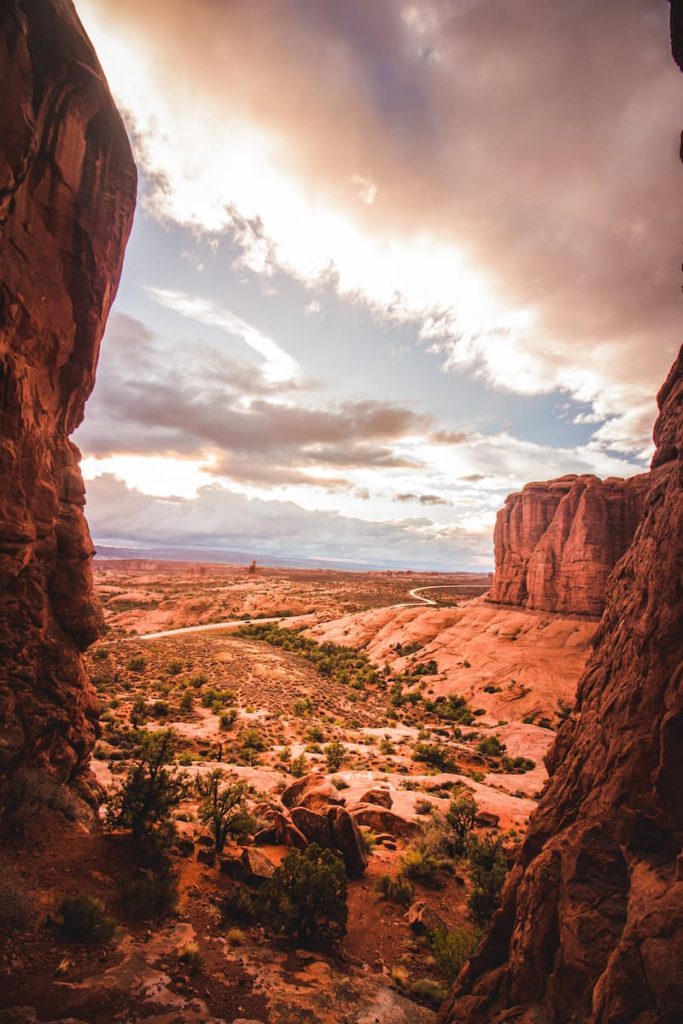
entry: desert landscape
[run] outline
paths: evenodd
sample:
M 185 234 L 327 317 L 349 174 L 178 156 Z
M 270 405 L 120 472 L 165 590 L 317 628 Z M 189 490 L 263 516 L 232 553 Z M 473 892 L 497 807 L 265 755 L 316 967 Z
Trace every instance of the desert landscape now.
M 124 121 L 72 0 L 9 0 L 0 8 L 0 1024 L 677 1024 L 683 1019 L 683 348 L 676 355 L 663 320 L 655 344 L 624 342 L 624 329 L 599 346 L 609 288 L 601 277 L 597 312 L 581 260 L 581 287 L 561 309 L 573 329 L 584 316 L 590 337 L 533 334 L 536 318 L 520 307 L 504 319 L 478 276 L 438 247 L 447 220 L 475 231 L 513 205 L 514 237 L 529 215 L 486 180 L 478 155 L 511 119 L 456 118 L 459 154 L 439 153 L 444 180 L 408 155 L 444 119 L 443 95 L 466 97 L 465 77 L 506 96 L 533 69 L 527 108 L 582 108 L 563 161 L 578 142 L 617 148 L 630 168 L 646 149 L 636 101 L 620 122 L 622 148 L 605 131 L 610 118 L 591 103 L 550 89 L 562 51 L 577 89 L 586 71 L 587 41 L 598 57 L 596 95 L 603 95 L 603 61 L 617 79 L 616 52 L 660 75 L 658 97 L 670 96 L 668 50 L 663 70 L 662 18 L 640 4 L 584 8 L 565 24 L 553 7 L 520 4 L 513 24 L 481 5 L 195 5 L 190 33 L 183 6 L 82 0 L 128 109 Z M 392 180 L 425 183 L 422 216 L 434 235 L 362 237 L 341 214 L 328 215 L 321 176 L 328 155 L 374 152 L 374 135 L 390 125 L 391 170 L 378 187 L 365 175 L 351 174 L 352 201 L 396 225 L 418 199 L 406 194 L 392 211 Z M 254 310 L 276 301 L 287 346 L 208 298 L 173 290 L 190 273 L 210 279 L 220 263 L 220 294 L 246 292 L 260 274 Z M 84 459 L 71 436 L 82 425 L 139 198 L 128 312 L 115 314 L 112 361 L 90 407 L 95 428 Z M 528 234 L 539 248 L 525 272 L 551 298 L 550 265 L 562 263 L 547 245 L 547 211 Z M 631 380 L 664 352 L 671 367 L 659 391 L 650 448 L 649 396 Z M 215 129 L 216 175 L 176 160 L 201 151 L 206 133 L 188 129 L 205 116 Z M 275 159 L 257 116 L 265 104 L 299 159 Z M 273 191 L 241 213 L 225 184 L 241 153 L 239 186 Z M 220 148 L 224 78 L 245 120 Z M 445 371 L 458 379 L 464 420 L 448 419 L 439 396 Z M 172 66 L 183 101 L 144 108 L 155 99 L 155 78 Z M 648 267 L 646 219 L 617 236 Z M 683 68 L 683 4 L 671 2 L 671 48 Z M 251 364 L 212 347 L 213 329 L 251 349 Z M 460 159 L 471 161 L 467 205 L 451 209 Z M 280 228 L 302 249 L 268 236 L 266 215 L 276 195 Z M 579 220 L 575 168 L 561 234 Z M 634 339 L 646 287 L 623 305 Z M 365 391 L 328 392 L 346 372 L 356 387 L 361 352 Z M 592 214 L 576 252 L 591 253 L 598 233 Z M 472 319 L 468 338 L 450 300 L 451 288 Z M 175 335 L 174 314 L 208 335 Z M 358 338 L 353 325 L 361 307 L 376 318 Z M 82 468 L 109 466 L 89 478 L 88 521 Z M 224 553 L 225 561 L 186 558 L 187 551 Z M 164 309 L 154 331 L 137 316 Z M 533 174 L 525 196 L 541 192 L 542 176 Z M 658 275 L 653 293 L 661 306 L 667 291 Z M 277 175 L 301 174 L 299 191 Z

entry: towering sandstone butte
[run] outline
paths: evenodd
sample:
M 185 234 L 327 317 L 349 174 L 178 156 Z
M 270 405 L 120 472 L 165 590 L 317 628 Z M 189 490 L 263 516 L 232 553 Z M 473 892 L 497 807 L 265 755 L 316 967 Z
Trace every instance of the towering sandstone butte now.
M 70 0 L 3 0 L 0 10 L 0 481 L 0 780 L 25 764 L 48 769 L 60 780 L 76 776 L 93 744 L 96 730 L 96 704 L 79 654 L 99 633 L 102 617 L 93 593 L 90 563 L 92 546 L 83 511 L 85 502 L 78 450 L 68 437 L 82 419 L 85 402 L 93 387 L 101 337 L 118 282 L 135 204 L 136 173 L 126 134 L 98 62 Z
M 541 610 L 598 615 L 604 610 L 607 577 L 630 544 L 639 521 L 648 484 L 648 473 L 624 480 L 613 477 L 603 481 L 592 475 L 568 475 L 548 482 L 527 484 L 520 493 L 511 494 L 498 514 L 494 535 L 496 571 L 489 597 L 493 601 Z
M 503 905 L 479 954 L 472 960 L 441 1013 L 443 1022 L 467 1024 L 670 1024 L 681 1020 L 683 1005 L 683 798 L 681 791 L 683 735 L 683 348 L 658 396 L 660 414 L 655 429 L 656 448 L 643 515 L 631 546 L 608 582 L 606 610 L 597 633 L 594 651 L 579 685 L 575 717 L 564 725 L 547 759 L 551 778 L 531 822 L 520 856 L 504 892 Z

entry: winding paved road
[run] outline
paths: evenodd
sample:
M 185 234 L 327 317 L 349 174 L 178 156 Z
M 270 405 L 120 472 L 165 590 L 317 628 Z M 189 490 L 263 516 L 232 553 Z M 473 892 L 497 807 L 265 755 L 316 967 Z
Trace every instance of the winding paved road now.
M 286 621 L 289 616 L 277 616 L 279 617 L 237 619 L 177 628 L 144 634 L 134 637 L 138 640 L 151 640 L 191 633 L 218 630 L 246 625 L 256 625 Z M 415 588 L 409 591 L 408 596 L 413 598 L 415 602 L 394 605 L 387 607 L 395 608 L 416 607 L 422 604 L 439 607 L 439 602 L 426 597 L 420 596 L 420 592 L 426 590 L 434 590 L 451 589 L 462 586 L 460 583 L 450 585 L 432 585 Z M 313 615 L 290 616 L 299 619 L 314 618 Z M 126 637 L 120 639 L 132 639 L 132 637 Z

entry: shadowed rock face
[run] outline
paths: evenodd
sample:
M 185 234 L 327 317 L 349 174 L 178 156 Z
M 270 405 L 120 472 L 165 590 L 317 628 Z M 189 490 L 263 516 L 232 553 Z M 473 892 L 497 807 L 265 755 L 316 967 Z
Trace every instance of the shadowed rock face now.
M 660 413 L 654 432 L 656 447 L 643 514 L 631 546 L 608 580 L 606 607 L 593 652 L 579 686 L 575 717 L 564 725 L 547 759 L 551 777 L 504 893 L 503 905 L 480 952 L 470 963 L 442 1011 L 442 1020 L 460 1024 L 515 1022 L 519 1024 L 675 1024 L 683 1007 L 683 800 L 681 796 L 681 755 L 683 744 L 683 349 L 658 397 Z
M 126 134 L 95 55 L 69 0 L 3 0 L 0 10 L 0 481 L 0 776 L 26 765 L 47 769 L 60 780 L 77 776 L 94 742 L 97 718 L 95 702 L 79 653 L 97 637 L 103 620 L 93 593 L 90 564 L 93 550 L 83 511 L 85 500 L 77 447 L 68 438 L 82 420 L 85 402 L 93 387 L 101 337 L 118 282 L 135 204 L 136 173 Z
M 648 484 L 648 473 L 624 480 L 612 478 L 602 481 L 591 475 L 570 475 L 546 482 L 527 484 L 521 492 L 510 495 L 497 516 L 494 538 L 496 570 L 489 598 L 494 601 L 533 609 L 582 614 L 599 615 L 604 610 L 606 581 L 610 573 L 631 542 L 639 521 Z

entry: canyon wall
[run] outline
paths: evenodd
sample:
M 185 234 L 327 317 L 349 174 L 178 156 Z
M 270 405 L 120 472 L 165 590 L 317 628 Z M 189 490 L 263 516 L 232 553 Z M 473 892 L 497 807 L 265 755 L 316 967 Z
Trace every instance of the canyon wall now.
M 521 492 L 511 494 L 498 514 L 494 534 L 495 574 L 489 600 L 532 609 L 594 615 L 602 614 L 605 604 L 605 589 L 608 576 L 631 542 L 640 518 L 649 481 L 647 473 L 628 479 L 609 478 L 603 481 L 592 475 L 569 475 L 547 482 L 527 484 Z
M 95 740 L 97 708 L 79 653 L 98 636 L 103 618 L 93 594 L 90 564 L 93 550 L 83 510 L 85 500 L 77 447 L 68 438 L 82 420 L 85 402 L 93 387 L 101 337 L 118 282 L 135 204 L 136 173 L 126 133 L 95 55 L 69 0 L 3 0 L 0 10 L 0 509 L 0 776 L 5 779 L 27 763 L 62 780 L 77 777 Z
M 597 633 L 594 650 L 579 685 L 575 715 L 562 728 L 548 757 L 550 778 L 504 892 L 503 902 L 483 947 L 471 961 L 442 1010 L 442 1021 L 451 1024 L 622 1024 L 671 1024 L 682 1019 L 683 997 L 683 799 L 681 795 L 681 755 L 683 739 L 683 349 L 659 394 L 660 414 L 655 427 L 656 448 L 643 514 L 632 544 L 608 580 L 606 609 Z

